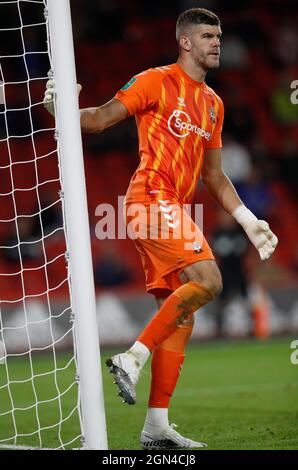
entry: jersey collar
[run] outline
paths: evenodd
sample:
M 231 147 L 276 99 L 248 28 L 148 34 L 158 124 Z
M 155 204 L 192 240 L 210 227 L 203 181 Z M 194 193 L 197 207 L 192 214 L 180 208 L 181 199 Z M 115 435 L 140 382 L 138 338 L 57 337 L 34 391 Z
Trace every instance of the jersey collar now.
M 190 83 L 194 86 L 197 87 L 201 87 L 205 86 L 205 81 L 199 82 L 191 78 L 182 68 L 178 63 L 175 63 L 174 66 L 180 75 L 181 75 Z

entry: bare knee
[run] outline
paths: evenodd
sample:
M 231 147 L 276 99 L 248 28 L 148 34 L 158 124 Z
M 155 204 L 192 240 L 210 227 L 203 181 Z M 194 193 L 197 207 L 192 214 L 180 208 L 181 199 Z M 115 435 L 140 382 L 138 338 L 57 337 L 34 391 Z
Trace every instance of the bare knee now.
M 210 292 L 213 298 L 217 297 L 222 291 L 223 287 L 221 274 L 220 273 L 215 275 L 210 278 L 203 280 L 201 284 L 202 285 Z
M 192 264 L 186 267 L 181 274 L 181 278 L 183 282 L 187 282 L 192 281 L 197 283 L 211 294 L 212 298 L 214 298 L 220 294 L 223 287 L 221 274 L 219 270 L 215 261 L 209 260 L 211 261 L 204 261 Z

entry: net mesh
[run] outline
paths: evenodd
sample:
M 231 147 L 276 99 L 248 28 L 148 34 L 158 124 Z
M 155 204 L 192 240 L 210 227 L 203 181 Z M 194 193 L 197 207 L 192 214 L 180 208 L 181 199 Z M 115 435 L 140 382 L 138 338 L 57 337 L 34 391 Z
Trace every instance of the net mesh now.
M 51 67 L 48 43 L 46 1 L 30 0 L 0 2 L 0 447 L 35 448 L 65 448 L 82 447 L 81 422 L 72 312 L 63 209 L 63 200 L 55 126 L 42 103 L 48 71 Z

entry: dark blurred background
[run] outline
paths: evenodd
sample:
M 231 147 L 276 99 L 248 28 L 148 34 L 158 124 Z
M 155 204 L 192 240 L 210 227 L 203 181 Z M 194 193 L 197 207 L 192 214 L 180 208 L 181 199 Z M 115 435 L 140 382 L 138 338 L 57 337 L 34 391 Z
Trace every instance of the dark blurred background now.
M 298 259 L 296 219 L 298 158 L 298 107 L 290 102 L 290 84 L 298 75 L 297 59 L 298 55 L 297 4 L 293 1 L 262 1 L 226 2 L 213 0 L 195 1 L 189 0 L 154 2 L 126 1 L 88 1 L 88 9 L 83 0 L 72 2 L 78 80 L 82 83 L 81 106 L 99 105 L 112 98 L 116 91 L 135 74 L 147 68 L 176 62 L 177 48 L 175 40 L 175 23 L 180 12 L 188 8 L 199 6 L 212 9 L 221 17 L 223 33 L 220 69 L 208 73 L 206 81 L 223 99 L 226 109 L 223 137 L 224 146 L 223 155 L 225 170 L 237 188 L 243 200 L 258 217 L 268 219 L 280 240 L 279 248 L 271 261 L 262 264 L 258 262 L 255 250 L 249 250 L 249 269 L 257 270 L 269 282 L 288 284 L 292 280 L 297 279 Z M 118 194 L 124 194 L 130 178 L 138 163 L 138 151 L 134 120 L 130 119 L 101 135 L 84 137 L 85 154 L 91 166 L 95 166 L 95 171 L 90 173 L 91 184 L 89 194 L 92 215 L 96 204 L 103 200 L 114 202 Z M 195 203 L 204 202 L 204 230 L 208 238 L 218 231 L 222 223 L 220 211 L 209 198 L 208 194 L 198 188 Z M 133 276 L 135 280 L 139 261 L 137 257 Z M 122 241 L 119 245 L 119 251 L 123 253 Z M 132 247 L 130 261 L 135 258 Z
M 157 2 L 130 0 L 71 0 L 78 82 L 83 86 L 80 99 L 80 107 L 100 105 L 107 101 L 135 74 L 147 68 L 173 63 L 178 59 L 175 38 L 175 23 L 180 12 L 191 7 L 208 7 L 220 16 L 223 33 L 220 69 L 208 73 L 206 81 L 223 99 L 225 106 L 223 162 L 225 170 L 235 185 L 244 203 L 259 217 L 267 219 L 280 241 L 273 257 L 262 264 L 237 225 L 217 207 L 203 187 L 199 183 L 194 203 L 204 203 L 204 233 L 211 244 L 223 273 L 224 291 L 216 307 L 217 323 L 211 334 L 223 335 L 228 327 L 221 314 L 237 297 L 249 316 L 248 332 L 265 336 L 269 334 L 267 316 L 280 311 L 294 317 L 280 331 L 292 330 L 297 325 L 298 246 L 297 241 L 298 106 L 291 102 L 291 83 L 298 78 L 298 15 L 297 2 L 293 0 L 245 0 L 240 2 L 177 0 Z M 0 81 L 4 82 L 5 102 L 0 114 L 1 185 L 0 218 L 9 222 L 0 224 L 0 272 L 16 272 L 20 267 L 20 255 L 16 245 L 22 236 L 24 241 L 34 241 L 33 246 L 24 244 L 22 255 L 28 266 L 38 267 L 48 248 L 52 260 L 64 250 L 59 189 L 59 168 L 53 162 L 56 146 L 53 136 L 53 121 L 41 105 L 49 65 L 44 24 L 31 27 L 31 23 L 44 23 L 42 2 L 36 7 L 21 1 L 21 16 L 13 4 L 0 3 Z M 139 162 L 135 121 L 131 118 L 100 135 L 84 136 L 83 141 L 96 287 L 99 293 L 108 292 L 122 299 L 135 299 L 144 292 L 144 278 L 139 258 L 131 240 L 98 240 L 95 235 L 95 227 L 100 218 L 94 213 L 98 204 L 111 203 L 118 210 L 118 196 L 125 194 L 129 181 Z M 62 285 L 54 292 L 62 298 L 68 287 L 62 283 L 65 276 L 65 262 L 61 256 L 47 268 L 47 282 L 39 269 L 30 272 L 28 284 L 31 293 L 40 291 L 61 279 Z M 24 289 L 20 280 L 2 277 L 1 296 L 6 298 Z M 18 219 L 19 233 L 17 237 L 15 220 L 16 206 L 19 214 L 29 214 L 36 209 L 37 217 Z M 41 226 L 55 237 L 48 237 L 49 248 L 38 242 L 44 235 Z M 22 189 L 12 198 L 13 187 Z M 12 31 L 4 31 L 8 23 Z M 34 163 L 32 156 L 37 156 L 38 161 Z

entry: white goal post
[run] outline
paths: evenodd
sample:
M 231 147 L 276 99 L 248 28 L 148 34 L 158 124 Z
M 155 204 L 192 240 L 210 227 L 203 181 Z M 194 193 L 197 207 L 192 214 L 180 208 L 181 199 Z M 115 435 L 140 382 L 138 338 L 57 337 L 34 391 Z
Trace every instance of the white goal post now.
M 59 134 L 58 140 L 60 149 L 61 172 L 63 185 L 65 212 L 71 281 L 72 298 L 75 317 L 75 327 L 81 396 L 82 418 L 84 429 L 83 433 L 87 447 L 93 449 L 107 449 L 107 444 L 100 357 L 96 318 L 96 307 L 90 243 L 90 239 L 82 145 L 77 91 L 71 18 L 69 0 L 48 0 L 48 9 L 50 44 L 53 68 L 53 76 L 56 83 L 57 97 L 57 127 Z
M 76 370 L 73 383 L 78 385 L 78 400 L 69 416 L 78 412 L 81 431 L 80 436 L 84 449 L 107 449 L 107 439 L 96 309 L 84 168 L 77 92 L 72 30 L 69 0 L 14 0 L 6 3 L 15 7 L 21 24 L 10 29 L 19 30 L 23 51 L 19 54 L 13 52 L 2 55 L 0 49 L 0 91 L 3 95 L 5 131 L 5 137 L 0 137 L 0 144 L 5 144 L 9 163 L 0 160 L 0 169 L 9 173 L 11 191 L 5 191 L 0 183 L 0 196 L 11 199 L 14 209 L 14 216 L 5 218 L 0 215 L 0 223 L 11 223 L 15 225 L 16 235 L 16 246 L 0 243 L 2 251 L 16 250 L 20 267 L 19 272 L 3 272 L 0 257 L 0 281 L 20 277 L 23 297 L 14 299 L 0 296 L 0 402 L 3 394 L 12 408 L 0 409 L 0 419 L 9 417 L 14 434 L 10 430 L 6 438 L 0 432 L 0 448 L 44 448 L 42 432 L 46 430 L 58 432 L 58 443 L 54 448 L 65 448 L 61 428 L 67 418 L 64 418 L 62 398 L 69 390 L 60 386 L 59 377 L 64 368 L 58 366 L 55 347 L 68 332 L 58 338 L 53 327 L 55 320 L 69 313 L 74 341 L 74 359 Z M 45 234 L 42 225 L 44 211 L 39 190 L 41 186 L 52 181 L 38 182 L 38 162 L 48 157 L 50 153 L 39 155 L 37 149 L 38 132 L 33 127 L 32 115 L 34 106 L 42 106 L 42 96 L 39 103 L 31 103 L 30 88 L 31 80 L 28 66 L 25 33 L 27 27 L 36 26 L 23 24 L 22 8 L 25 3 L 44 7 L 44 23 L 38 23 L 48 31 L 48 42 L 46 46 L 57 91 L 55 132 L 59 162 L 60 183 L 59 200 L 63 209 L 63 228 L 65 233 L 66 251 L 49 260 L 45 247 L 45 240 L 55 236 L 56 229 L 49 234 Z M 8 91 L 9 85 L 23 85 L 27 86 L 29 106 L 23 108 L 30 116 L 30 134 L 10 136 L 8 115 L 9 103 Z M 67 266 L 67 280 L 70 291 L 70 308 L 56 315 L 51 310 L 50 294 L 54 289 L 49 285 L 47 268 L 65 255 Z M 35 168 L 37 186 L 20 189 L 14 179 L 14 169 L 23 165 L 30 162 Z M 7 58 L 19 57 L 24 61 L 27 79 L 6 80 L 4 68 L 1 64 Z M 30 219 L 37 216 L 41 225 L 41 240 L 23 241 L 20 234 L 20 218 Z M 38 212 L 24 215 L 17 212 L 17 192 L 26 191 L 28 195 L 32 189 L 37 193 Z M 31 295 L 26 294 L 25 283 L 27 274 L 41 268 L 45 271 L 46 291 Z M 27 268 L 22 259 L 23 247 L 32 245 L 41 243 L 44 259 L 40 266 Z M 21 141 L 23 137 L 29 139 L 34 150 L 32 157 L 26 161 L 15 161 L 11 151 L 15 140 Z M 30 318 L 28 300 L 35 300 L 43 297 L 47 298 L 48 317 L 35 321 Z M 53 351 L 54 370 L 39 372 L 33 365 L 36 351 Z M 9 364 L 11 358 L 16 361 L 20 356 L 28 358 L 30 377 L 14 379 Z M 55 397 L 47 399 L 39 398 L 39 392 L 35 382 L 47 377 L 54 376 Z M 34 348 L 31 336 L 32 328 L 42 325 L 49 325 L 49 343 Z M 58 405 L 58 423 L 43 425 L 39 413 L 40 406 L 49 406 L 49 412 L 54 400 Z M 16 404 L 12 391 L 23 384 L 32 388 L 33 402 L 25 405 Z M 26 418 L 19 426 L 17 415 L 33 409 L 38 430 L 26 432 Z M 21 351 L 13 349 L 13 336 L 21 331 L 25 333 L 28 349 Z M 8 306 L 21 305 L 23 321 L 12 323 L 13 315 L 8 314 L 4 309 Z M 30 440 L 30 434 L 38 437 L 39 446 L 18 445 L 20 435 Z M 0 31 L 6 31 L 1 21 Z M 65 439 L 71 445 L 71 438 Z

